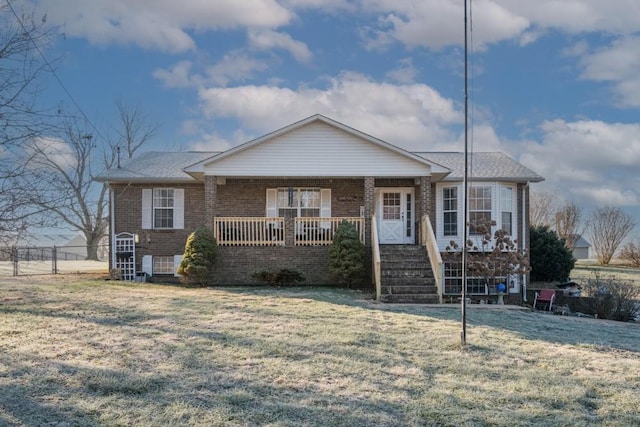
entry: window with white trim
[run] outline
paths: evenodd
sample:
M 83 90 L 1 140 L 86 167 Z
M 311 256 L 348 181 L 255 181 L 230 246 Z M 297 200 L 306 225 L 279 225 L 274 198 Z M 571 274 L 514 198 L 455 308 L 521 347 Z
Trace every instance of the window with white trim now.
M 458 210 L 457 187 L 447 187 L 442 189 L 443 205 L 443 232 L 444 236 L 457 236 L 458 232 L 457 228 L 458 222 Z
M 501 211 L 501 229 L 505 231 L 509 235 L 513 235 L 513 189 L 509 187 L 500 187 Z
M 156 188 L 142 188 L 141 225 L 141 229 L 158 229 L 162 230 L 177 229 L 184 229 L 184 202 L 185 190 L 182 188 L 169 188 L 160 187 Z
M 510 278 L 505 276 L 499 276 L 495 275 L 490 277 L 467 276 L 467 286 L 466 293 L 469 295 L 481 295 L 496 294 L 498 291 L 498 284 L 502 283 L 509 289 Z M 448 261 L 443 263 L 444 273 L 444 294 L 451 295 L 461 294 L 462 290 L 462 263 Z
M 153 264 L 152 271 L 153 275 L 166 274 L 174 274 L 174 256 L 153 256 Z
M 153 191 L 153 223 L 155 229 L 170 229 L 174 228 L 174 208 L 175 204 L 174 189 L 168 188 L 155 188 Z
M 469 232 L 472 234 L 477 234 L 481 232 L 476 228 L 480 224 L 485 224 L 492 221 L 492 186 L 473 186 L 469 188 Z
M 301 217 L 320 217 L 321 203 L 321 190 L 318 188 L 279 188 L 277 195 L 277 215 L 280 217 L 290 218 Z

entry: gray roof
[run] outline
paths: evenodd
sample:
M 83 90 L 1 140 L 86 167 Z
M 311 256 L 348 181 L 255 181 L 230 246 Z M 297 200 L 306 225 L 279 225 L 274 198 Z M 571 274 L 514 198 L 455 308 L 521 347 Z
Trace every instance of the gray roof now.
M 579 235 L 574 235 L 573 237 L 574 241 L 574 245 L 573 243 L 574 248 L 587 248 L 591 247 L 591 245 L 583 236 Z
M 501 180 L 517 182 L 539 182 L 545 179 L 504 153 L 498 152 L 473 152 L 469 158 L 469 176 L 470 180 Z M 463 179 L 464 169 L 464 153 L 458 152 L 419 152 L 415 154 L 446 167 L 452 171 L 445 179 L 447 181 L 455 181 Z
M 147 152 L 123 163 L 120 168 L 113 168 L 98 176 L 95 180 L 107 182 L 181 182 L 190 182 L 194 180 L 192 176 L 184 172 L 185 168 L 221 153 L 210 151 L 208 152 Z M 537 174 L 507 155 L 499 152 L 477 152 L 472 154 L 470 179 L 501 180 L 519 182 L 538 182 L 544 179 Z M 453 171 L 444 179 L 448 181 L 462 180 L 464 168 L 464 154 L 455 152 L 415 152 L 414 154 Z
M 193 178 L 182 170 L 188 166 L 220 153 L 218 152 L 145 152 L 121 164 L 121 168 L 112 168 L 97 177 L 95 180 L 109 182 L 127 182 L 131 181 L 142 182 L 158 182 L 165 181 L 170 182 L 189 181 L 193 181 Z

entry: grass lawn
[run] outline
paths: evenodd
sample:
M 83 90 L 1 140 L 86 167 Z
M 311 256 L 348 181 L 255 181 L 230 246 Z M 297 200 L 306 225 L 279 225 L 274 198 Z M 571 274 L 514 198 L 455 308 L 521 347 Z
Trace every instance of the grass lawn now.
M 640 269 L 636 267 L 614 264 L 604 266 L 596 264 L 598 263 L 581 260 L 576 263 L 576 264 L 571 273 L 571 279 L 583 282 L 594 277 L 594 273 L 598 273 L 603 278 L 614 277 L 620 280 L 629 280 L 640 285 Z
M 458 307 L 379 305 L 357 291 L 305 288 L 249 288 L 193 289 L 148 284 L 109 282 L 74 276 L 0 279 L 0 425 L 33 426 L 119 425 L 134 426 L 182 425 L 205 426 L 519 426 L 539 425 L 562 426 L 640 426 L 640 325 L 567 317 L 489 306 L 471 306 L 468 311 L 468 348 L 459 348 L 460 314 Z

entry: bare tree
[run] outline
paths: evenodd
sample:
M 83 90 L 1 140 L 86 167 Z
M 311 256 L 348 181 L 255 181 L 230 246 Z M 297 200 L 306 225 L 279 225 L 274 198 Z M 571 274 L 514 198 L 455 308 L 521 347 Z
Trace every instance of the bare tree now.
M 558 210 L 555 215 L 556 225 L 556 231 L 559 237 L 565 240 L 565 245 L 568 249 L 573 250 L 577 238 L 582 235 L 585 229 L 582 219 L 582 213 L 581 208 L 574 203 L 568 203 Z
M 620 251 L 619 255 L 620 259 L 621 259 L 629 263 L 635 267 L 640 267 L 640 242 L 629 242 L 623 246 Z
M 548 192 L 530 192 L 530 226 L 545 226 L 552 227 L 555 218 L 555 214 L 558 208 L 558 199 L 555 194 Z
M 39 19 L 32 14 L 28 14 L 15 7 L 18 2 L 8 1 L 0 3 L 0 238 L 0 242 L 5 244 L 15 240 L 34 220 L 27 198 L 16 189 L 14 179 L 23 172 L 24 164 L 14 162 L 16 152 L 20 150 L 24 142 L 46 132 L 52 120 L 56 118 L 57 110 L 38 105 L 39 94 L 41 90 L 39 83 L 44 75 L 52 70 L 51 62 L 47 62 L 41 54 L 55 35 L 57 29 L 46 26 L 44 17 Z
M 597 210 L 592 214 L 590 222 L 592 241 L 593 246 L 599 263 L 603 265 L 609 264 L 619 246 L 628 234 L 634 229 L 635 225 L 633 218 L 619 208 L 608 206 Z
M 14 177 L 14 188 L 25 197 L 26 201 L 39 218 L 45 218 L 49 226 L 61 224 L 81 232 L 85 236 L 87 244 L 87 259 L 97 259 L 99 241 L 108 233 L 108 209 L 107 186 L 94 180 L 97 173 L 115 166 L 117 161 L 116 149 L 119 143 L 124 145 L 127 155 L 131 155 L 149 141 L 157 127 L 146 125 L 143 112 L 138 108 L 130 111 L 121 103 L 117 103 L 121 121 L 117 131 L 118 137 L 113 137 L 104 142 L 95 138 L 88 128 L 80 126 L 78 120 L 65 122 L 58 136 L 37 137 L 28 141 L 18 157 L 17 164 L 25 164 L 23 170 Z
M 157 123 L 150 121 L 145 112 L 138 106 L 132 106 L 128 105 L 121 100 L 117 100 L 116 105 L 119 116 L 119 122 L 118 126 L 115 130 L 117 138 L 111 140 L 110 144 L 112 148 L 116 148 L 122 147 L 127 158 L 130 159 L 134 156 L 135 152 L 153 138 L 160 125 Z
M 94 174 L 92 163 L 96 147 L 91 134 L 73 124 L 65 124 L 61 137 L 41 137 L 31 140 L 25 148 L 24 152 L 28 157 L 25 170 L 16 180 L 18 189 L 27 196 L 30 204 L 41 212 L 40 217 L 46 216 L 50 225 L 55 225 L 61 220 L 65 225 L 83 233 L 87 243 L 87 259 L 97 259 L 98 242 L 105 235 L 108 225 L 106 220 L 107 210 L 106 188 L 97 189 L 93 179 Z

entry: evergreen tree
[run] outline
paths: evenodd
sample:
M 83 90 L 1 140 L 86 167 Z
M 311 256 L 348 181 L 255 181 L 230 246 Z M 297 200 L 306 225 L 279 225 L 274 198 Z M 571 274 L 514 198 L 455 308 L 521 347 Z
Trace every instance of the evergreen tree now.
M 361 279 L 365 269 L 365 248 L 359 238 L 358 232 L 354 225 L 346 221 L 342 221 L 338 227 L 329 250 L 329 270 L 333 277 L 341 283 L 350 286 Z
M 217 246 L 216 241 L 211 231 L 206 228 L 198 228 L 188 236 L 182 261 L 179 266 L 177 273 L 182 276 L 182 281 L 187 284 L 198 285 L 202 286 L 206 285 L 217 255 Z
M 530 246 L 531 272 L 531 279 L 535 281 L 543 281 L 547 282 L 556 281 L 567 281 L 571 271 L 575 264 L 575 260 L 570 249 L 566 248 L 564 240 L 559 238 L 555 231 L 550 230 L 548 226 L 535 226 L 530 229 Z

